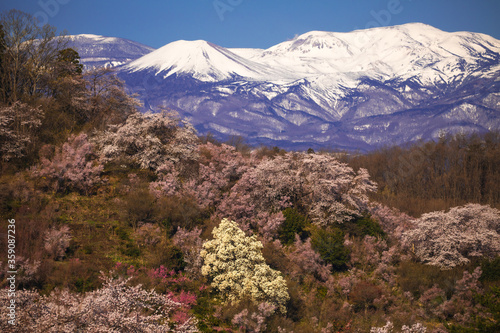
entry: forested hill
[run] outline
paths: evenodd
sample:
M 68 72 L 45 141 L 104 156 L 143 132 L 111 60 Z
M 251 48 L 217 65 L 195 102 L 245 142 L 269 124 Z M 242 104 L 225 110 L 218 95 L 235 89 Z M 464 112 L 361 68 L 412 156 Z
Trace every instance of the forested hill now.
M 484 135 L 471 134 L 443 135 L 438 141 L 422 142 L 403 147 L 397 146 L 385 148 L 368 154 L 356 155 L 346 154 L 342 160 L 347 162 L 354 168 L 364 167 L 368 169 L 372 177 L 379 185 L 379 191 L 374 198 L 392 207 L 396 207 L 414 216 L 436 210 L 442 210 L 472 202 L 490 205 L 493 207 L 500 208 L 500 160 L 500 139 L 499 132 L 490 132 Z

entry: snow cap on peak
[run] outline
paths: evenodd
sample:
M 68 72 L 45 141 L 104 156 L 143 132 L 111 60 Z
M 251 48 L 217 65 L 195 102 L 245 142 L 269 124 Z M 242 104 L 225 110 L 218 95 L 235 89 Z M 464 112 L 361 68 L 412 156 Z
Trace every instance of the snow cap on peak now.
M 100 35 L 90 34 L 81 34 L 77 35 L 69 36 L 75 39 L 90 39 L 95 41 L 96 42 L 112 43 L 115 42 L 119 41 L 119 38 L 115 37 L 108 37 Z
M 165 77 L 177 74 L 177 75 L 188 74 L 201 81 L 214 82 L 229 79 L 235 77 L 240 77 L 264 79 L 274 74 L 273 70 L 261 64 L 256 63 L 237 54 L 228 49 L 203 40 L 188 41 L 184 40 L 180 40 L 168 44 L 132 62 L 126 66 L 127 70 L 133 72 L 146 69 L 153 69 L 157 74 L 161 73 Z

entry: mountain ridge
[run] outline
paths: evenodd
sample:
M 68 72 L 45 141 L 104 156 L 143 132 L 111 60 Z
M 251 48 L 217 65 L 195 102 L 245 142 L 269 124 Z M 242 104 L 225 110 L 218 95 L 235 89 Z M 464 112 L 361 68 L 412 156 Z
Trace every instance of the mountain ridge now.
M 159 106 L 172 108 L 191 121 L 201 135 L 209 131 L 222 139 L 231 135 L 242 135 L 252 144 L 280 145 L 285 148 L 335 148 L 370 150 L 384 145 L 436 138 L 443 131 L 453 132 L 472 129 L 484 131 L 500 128 L 500 41 L 488 35 L 468 32 L 449 33 L 425 24 L 412 23 L 404 25 L 343 32 L 311 31 L 266 49 L 225 48 L 206 41 L 177 41 L 116 67 L 119 77 L 125 81 L 131 92 L 137 93 L 145 105 L 144 110 L 156 111 Z
M 81 58 L 81 63 L 88 69 L 100 67 L 115 67 L 124 64 L 141 57 L 153 51 L 154 49 L 143 44 L 123 38 L 102 36 L 93 34 L 81 34 L 69 36 L 68 47 L 74 48 L 79 54 Z

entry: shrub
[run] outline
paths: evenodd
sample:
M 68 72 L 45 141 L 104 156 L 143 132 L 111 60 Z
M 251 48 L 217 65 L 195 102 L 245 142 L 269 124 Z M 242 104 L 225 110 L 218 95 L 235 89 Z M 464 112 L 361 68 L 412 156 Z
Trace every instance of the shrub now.
M 305 240 L 309 234 L 305 229 L 308 223 L 306 217 L 298 212 L 295 208 L 288 208 L 283 211 L 283 216 L 285 217 L 285 221 L 283 222 L 278 230 L 279 239 L 283 245 L 288 245 L 292 244 L 295 240 L 295 235 L 298 234 L 301 240 Z
M 402 290 L 411 292 L 417 299 L 427 290 L 436 285 L 443 290 L 448 298 L 452 296 L 456 282 L 462 278 L 463 272 L 463 267 L 456 267 L 452 269 L 443 271 L 439 267 L 422 264 L 422 263 L 407 261 L 401 262 L 397 269 L 397 280 Z
M 351 236 L 355 236 L 360 238 L 364 238 L 366 236 L 380 237 L 384 237 L 385 233 L 379 223 L 368 215 L 361 215 L 363 216 L 356 217 L 352 220 L 344 223 L 342 226 L 343 231 Z
M 183 270 L 186 266 L 184 259 L 184 255 L 181 249 L 174 245 L 167 243 L 162 243 L 154 249 L 156 249 L 155 256 L 152 261 L 152 265 L 155 267 L 164 266 L 168 268 L 177 272 Z
M 484 260 L 481 264 L 482 274 L 480 280 L 482 282 L 490 281 L 488 282 L 500 281 L 500 256 L 492 260 Z
M 284 252 L 281 243 L 278 241 L 271 242 L 264 242 L 262 250 L 262 254 L 264 257 L 267 264 L 273 269 L 280 271 L 285 275 L 289 272 L 292 267 L 291 263 L 287 256 Z
M 115 226 L 115 228 L 114 229 L 116 234 L 119 238 L 120 239 L 126 241 L 130 241 L 130 236 L 128 230 L 122 226 Z
M 353 305 L 355 311 L 360 311 L 364 310 L 373 309 L 374 307 L 373 303 L 375 299 L 379 298 L 382 294 L 382 290 L 378 286 L 371 282 L 365 281 L 361 281 L 353 286 L 352 290 L 349 295 L 349 299 Z
M 121 202 L 121 211 L 130 226 L 136 228 L 139 222 L 152 222 L 154 217 L 155 209 L 155 204 L 156 200 L 153 194 L 145 187 L 134 187 L 131 191 L 124 196 Z
M 135 245 L 135 244 L 128 242 L 129 243 L 125 243 L 125 244 L 121 249 L 122 254 L 134 258 L 138 258 L 141 254 L 140 248 Z
M 44 233 L 44 247 L 47 252 L 56 260 L 61 259 L 65 256 L 66 251 L 68 248 L 72 237 L 71 236 L 70 228 L 65 225 L 58 229 L 52 228 Z
M 496 286 L 492 286 L 482 294 L 476 296 L 480 304 L 490 312 L 493 318 L 489 317 L 483 318 L 479 317 L 477 321 L 476 326 L 480 331 L 485 332 L 500 332 L 500 287 Z
M 200 208 L 195 199 L 189 196 L 174 196 L 172 197 L 163 197 L 157 200 L 154 209 L 154 220 L 169 228 L 170 233 L 173 234 L 178 227 L 191 229 L 202 223 L 205 213 Z

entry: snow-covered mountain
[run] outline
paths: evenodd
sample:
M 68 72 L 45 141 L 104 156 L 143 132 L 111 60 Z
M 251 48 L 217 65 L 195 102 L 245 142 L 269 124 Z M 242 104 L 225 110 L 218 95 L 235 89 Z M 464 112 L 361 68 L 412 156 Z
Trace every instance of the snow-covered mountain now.
M 424 24 L 416 23 L 397 26 L 376 28 L 343 33 L 312 31 L 267 49 L 229 49 L 204 41 L 176 41 L 117 68 L 120 74 L 131 90 L 138 93 L 146 108 L 154 110 L 160 105 L 175 109 L 190 120 L 201 133 L 209 131 L 218 136 L 242 135 L 252 143 L 263 143 L 291 148 L 324 147 L 369 150 L 382 145 L 434 138 L 442 131 L 476 130 L 482 131 L 500 128 L 500 41 L 484 34 L 465 32 L 448 33 Z
M 112 37 L 107 37 L 89 34 L 81 34 L 77 35 L 69 36 L 69 40 L 68 47 L 74 48 L 79 54 L 81 58 L 80 61 L 85 68 L 106 67 L 113 67 L 124 64 L 141 57 L 155 50 L 150 47 L 127 39 Z
M 272 67 L 247 59 L 247 57 L 238 55 L 230 50 L 203 40 L 193 41 L 186 41 L 182 40 L 171 43 L 132 62 L 124 67 L 131 72 L 146 70 L 155 70 L 165 78 L 177 74 L 189 75 L 198 80 L 205 82 L 217 82 L 229 80 L 238 77 L 243 77 L 249 80 L 260 81 L 270 80 L 283 74 Z

